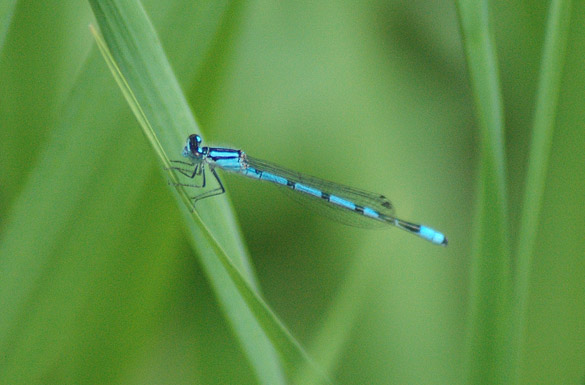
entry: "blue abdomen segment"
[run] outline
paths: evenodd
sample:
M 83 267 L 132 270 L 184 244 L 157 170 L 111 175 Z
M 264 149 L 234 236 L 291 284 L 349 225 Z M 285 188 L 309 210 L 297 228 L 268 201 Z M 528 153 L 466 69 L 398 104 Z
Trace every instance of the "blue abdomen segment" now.
M 300 183 L 294 183 L 294 184 L 290 186 L 292 187 L 297 191 L 305 193 L 311 195 L 315 197 L 322 197 L 322 191 L 312 187 L 304 185 Z
M 218 148 L 210 148 L 207 156 L 216 165 L 221 168 L 227 171 L 238 172 L 242 169 L 241 158 L 241 154 L 239 150 L 235 150 Z
M 448 242 L 446 237 L 441 233 L 429 227 L 422 225 L 415 224 L 410 222 L 395 218 L 384 218 L 389 222 L 399 228 L 416 235 L 434 244 L 439 245 L 446 246 Z
M 334 195 L 329 195 L 328 199 L 331 203 L 344 208 L 351 210 L 356 210 L 356 206 L 354 203 L 342 198 L 338 197 Z
M 252 167 L 246 167 L 241 173 L 246 176 L 251 178 L 256 179 L 262 180 L 278 184 L 285 186 L 287 186 L 289 182 L 286 178 L 273 174 L 269 172 L 258 170 Z
M 376 211 L 368 207 L 364 207 L 363 212 L 364 215 L 371 218 L 378 219 L 380 216 L 380 214 Z
M 267 172 L 263 172 L 260 177 L 261 180 L 263 180 L 275 183 L 286 186 L 288 182 L 286 178 L 275 175 Z
M 447 240 L 445 236 L 441 233 L 429 227 L 422 225 L 421 224 L 419 232 L 419 236 L 435 244 L 440 245 L 447 245 Z

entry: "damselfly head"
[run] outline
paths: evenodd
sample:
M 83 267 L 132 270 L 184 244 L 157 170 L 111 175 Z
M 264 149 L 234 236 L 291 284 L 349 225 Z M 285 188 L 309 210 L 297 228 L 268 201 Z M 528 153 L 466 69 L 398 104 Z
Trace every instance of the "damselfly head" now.
M 196 134 L 191 134 L 188 138 L 185 146 L 183 150 L 182 155 L 188 158 L 192 158 L 197 159 L 201 158 L 202 152 L 200 145 L 202 141 L 201 137 Z

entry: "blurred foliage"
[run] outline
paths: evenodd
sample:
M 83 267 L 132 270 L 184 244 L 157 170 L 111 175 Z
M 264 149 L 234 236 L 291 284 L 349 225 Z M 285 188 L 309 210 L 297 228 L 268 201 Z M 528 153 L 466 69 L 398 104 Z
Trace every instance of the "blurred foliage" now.
M 450 2 L 346 1 L 294 2 L 143 1 L 201 129 L 211 142 L 245 149 L 250 154 L 314 175 L 390 196 L 400 216 L 436 227 L 448 235 L 450 246 L 440 249 L 400 231 L 370 231 L 334 224 L 299 207 L 268 186 L 229 176 L 224 177 L 264 297 L 278 316 L 339 384 L 465 384 L 469 359 L 481 363 L 486 357 L 468 355 L 469 304 L 473 302 L 472 253 L 476 239 L 481 140 L 455 4 Z M 99 53 L 87 28 L 93 17 L 88 3 L 76 1 L 46 2 L 23 0 L 0 6 L 0 260 L 0 383 L 257 384 L 258 377 L 235 336 L 196 256 L 186 240 L 184 225 L 161 169 Z M 581 59 L 585 53 L 585 4 L 574 1 L 548 170 L 543 195 L 529 284 L 530 292 L 520 367 L 520 384 L 579 384 L 585 374 L 585 306 L 585 213 L 584 144 L 585 76 Z M 548 2 L 516 1 L 489 4 L 497 53 L 504 111 L 509 237 L 514 250 L 518 239 L 548 9 Z

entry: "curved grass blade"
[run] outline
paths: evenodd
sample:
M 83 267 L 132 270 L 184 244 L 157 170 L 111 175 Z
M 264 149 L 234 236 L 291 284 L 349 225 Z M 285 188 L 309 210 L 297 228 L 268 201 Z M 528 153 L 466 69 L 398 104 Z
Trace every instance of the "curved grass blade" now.
M 141 33 L 147 35 L 145 44 L 157 40 L 148 34 L 154 33 L 139 5 L 133 2 L 91 1 L 92 6 L 102 30 L 106 35 L 107 44 L 95 33 L 96 39 L 112 72 L 138 119 L 149 141 L 165 167 L 170 166 L 167 150 L 175 151 L 174 143 L 181 143 L 186 135 L 180 131 L 187 129 L 195 132 L 195 124 L 177 85 L 175 94 L 166 91 L 169 87 L 158 77 L 173 76 L 169 67 L 162 74 L 154 73 L 156 67 L 149 68 L 150 72 L 143 70 L 152 59 L 153 52 L 143 52 L 135 47 L 137 32 L 132 29 L 141 27 L 125 23 L 138 17 L 144 17 Z M 254 286 L 229 257 L 217 238 L 204 223 L 199 212 L 195 211 L 189 198 L 183 187 L 177 185 L 176 192 L 179 199 L 183 202 L 182 211 L 187 220 L 193 246 L 197 249 L 216 291 L 226 310 L 237 333 L 262 383 L 285 383 L 270 355 L 271 349 L 275 349 L 291 372 L 299 362 L 316 367 L 302 348 L 254 290 Z M 261 328 L 250 333 L 250 325 L 237 322 L 242 312 L 251 314 L 254 320 L 253 328 Z M 169 66 L 158 44 L 154 54 L 163 56 L 157 59 Z M 170 113 L 169 106 L 177 107 L 174 101 L 185 109 L 176 114 Z M 267 336 L 266 345 L 258 345 L 258 336 Z M 118 14 L 130 11 L 135 17 L 122 17 Z M 173 171 L 168 174 L 174 185 L 177 181 Z M 166 92 L 150 92 L 162 87 Z M 325 383 L 330 381 L 324 376 L 319 374 Z M 177 84 L 173 77 L 171 83 Z
M 532 258 L 537 239 L 539 220 L 544 192 L 555 121 L 557 104 L 560 92 L 566 48 L 568 38 L 571 12 L 571 0 L 553 0 L 550 5 L 540 72 L 535 112 L 526 179 L 524 187 L 524 193 L 516 254 L 517 258 L 515 273 L 514 302 L 514 316 L 512 320 L 512 349 L 515 370 L 515 381 L 519 384 L 522 349 L 524 342 L 526 321 L 528 306 Z
M 475 228 L 473 253 L 471 285 L 470 323 L 468 333 L 469 383 L 501 384 L 509 377 L 510 371 L 506 345 L 510 307 L 510 255 L 504 135 L 504 117 L 494 37 L 489 18 L 489 1 L 460 0 L 456 2 L 460 26 L 479 126 L 481 155 L 480 162 L 480 181 L 474 228 Z

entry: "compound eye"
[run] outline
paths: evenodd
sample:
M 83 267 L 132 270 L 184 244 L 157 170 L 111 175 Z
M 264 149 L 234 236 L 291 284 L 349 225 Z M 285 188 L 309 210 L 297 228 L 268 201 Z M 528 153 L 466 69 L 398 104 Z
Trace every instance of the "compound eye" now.
M 190 135 L 188 139 L 188 147 L 190 152 L 194 153 L 198 152 L 199 145 L 201 142 L 202 141 L 200 136 L 195 134 L 191 135 Z

